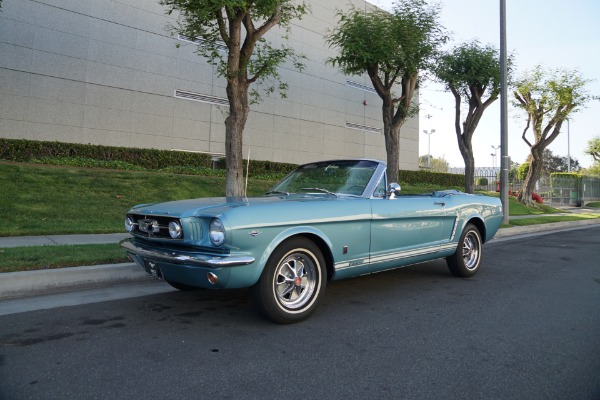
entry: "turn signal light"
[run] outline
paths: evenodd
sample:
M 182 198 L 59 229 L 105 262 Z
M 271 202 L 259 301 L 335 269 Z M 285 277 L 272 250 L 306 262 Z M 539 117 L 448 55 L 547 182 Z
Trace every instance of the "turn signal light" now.
M 215 274 L 211 272 L 207 273 L 207 278 L 209 282 L 213 285 L 216 285 L 218 281 L 218 276 Z

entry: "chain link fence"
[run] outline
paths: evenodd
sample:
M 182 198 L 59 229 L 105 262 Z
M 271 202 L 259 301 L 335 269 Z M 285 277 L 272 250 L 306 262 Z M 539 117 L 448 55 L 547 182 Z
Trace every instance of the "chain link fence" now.
M 541 196 L 545 204 L 554 205 L 582 206 L 589 202 L 596 201 L 600 201 L 600 178 L 589 176 L 583 176 L 580 180 L 573 177 L 542 177 L 536 184 L 535 192 Z M 475 168 L 475 189 L 486 191 L 499 191 L 498 179 L 500 168 L 489 167 L 487 168 Z M 509 181 L 508 186 L 509 192 L 519 192 L 523 186 L 523 181 L 514 179 Z M 464 168 L 450 168 L 448 172 L 456 174 L 464 174 Z

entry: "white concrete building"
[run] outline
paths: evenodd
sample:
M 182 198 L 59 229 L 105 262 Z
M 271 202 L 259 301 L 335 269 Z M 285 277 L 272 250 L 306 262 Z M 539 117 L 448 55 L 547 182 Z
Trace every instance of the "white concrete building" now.
M 195 45 L 172 36 L 165 27 L 175 21 L 156 0 L 4 0 L 0 14 L 0 137 L 96 144 L 116 146 L 184 150 L 224 155 L 226 103 L 225 82 L 204 59 L 194 53 Z M 386 160 L 380 102 L 367 76 L 346 76 L 324 61 L 336 53 L 325 44 L 324 35 L 337 23 L 336 10 L 349 7 L 349 0 L 308 1 L 312 13 L 293 23 L 289 44 L 307 57 L 302 73 L 285 64 L 279 69 L 283 80 L 289 84 L 287 98 L 263 96 L 263 102 L 252 107 L 244 135 L 244 156 L 250 152 L 252 159 L 294 163 L 341 157 L 372 157 Z M 401 128 L 401 169 L 418 169 L 418 118 L 412 118 Z M 273 30 L 267 36 L 268 41 L 282 42 L 281 31 Z M 372 7 L 363 1 L 353 0 L 356 7 Z

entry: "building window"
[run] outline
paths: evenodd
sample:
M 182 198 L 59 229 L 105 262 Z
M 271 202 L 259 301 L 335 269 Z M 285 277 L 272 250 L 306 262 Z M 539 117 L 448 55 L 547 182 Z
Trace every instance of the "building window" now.
M 365 85 L 358 82 L 353 81 L 349 80 L 346 80 L 346 85 L 350 87 L 351 87 L 365 91 L 372 93 L 377 93 L 375 89 L 371 86 Z
M 188 91 L 179 90 L 175 90 L 174 97 L 177 98 L 184 99 L 201 102 L 218 105 L 225 106 L 229 106 L 228 98 L 224 98 L 210 95 L 206 95 L 192 92 Z
M 346 126 L 347 128 L 359 130 L 374 133 L 381 134 L 382 132 L 381 128 L 378 128 L 359 124 L 348 122 L 346 122 Z
M 178 40 L 190 43 L 201 45 L 205 43 L 207 42 L 202 39 L 198 38 L 191 38 L 184 35 L 178 34 Z M 217 43 L 216 45 L 216 49 L 221 52 L 227 52 L 228 50 L 227 46 L 223 43 Z

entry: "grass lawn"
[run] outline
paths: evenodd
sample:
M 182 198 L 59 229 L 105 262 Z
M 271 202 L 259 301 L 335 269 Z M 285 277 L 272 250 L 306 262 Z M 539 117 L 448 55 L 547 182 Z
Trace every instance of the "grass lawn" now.
M 524 226 L 557 222 L 575 221 L 598 218 L 600 217 L 598 214 L 575 214 L 577 215 L 545 216 L 538 216 L 529 218 L 517 219 L 511 220 L 509 226 Z
M 188 198 L 211 197 L 224 196 L 224 178 L 168 174 L 160 173 L 86 169 L 69 167 L 52 167 L 36 165 L 8 164 L 0 164 L 0 176 L 3 184 L 0 194 L 0 236 L 13 236 L 88 233 L 110 233 L 123 231 L 123 216 L 130 207 L 137 204 L 159 202 Z M 257 195 L 266 192 L 274 182 L 251 180 L 248 186 L 248 195 Z
M 0 273 L 5 272 L 12 272 L 30 270 L 68 267 L 105 264 L 120 263 L 129 261 L 125 253 L 118 244 L 100 244 L 98 245 L 76 245 L 54 246 L 40 246 L 26 247 L 4 248 L 0 249 Z
M 566 212 L 562 210 L 542 204 L 538 204 L 534 207 L 529 207 L 522 204 L 518 202 L 516 196 L 508 196 L 509 204 L 509 215 L 513 216 L 536 215 L 562 213 Z M 499 197 L 499 193 L 495 192 L 481 192 L 482 194 L 491 195 L 489 196 Z

